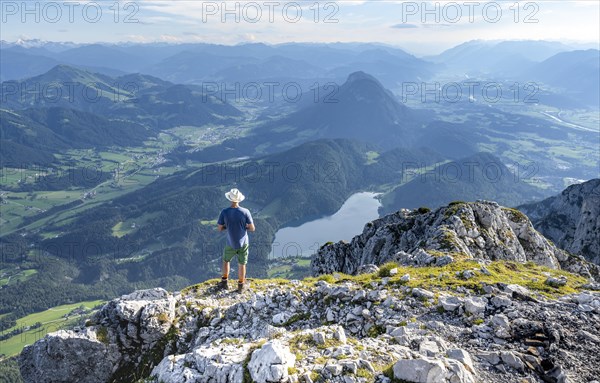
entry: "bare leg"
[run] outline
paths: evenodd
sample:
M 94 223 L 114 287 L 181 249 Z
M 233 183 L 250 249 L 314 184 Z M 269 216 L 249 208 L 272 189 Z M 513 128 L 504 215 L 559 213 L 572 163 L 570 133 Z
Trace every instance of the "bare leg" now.
M 239 282 L 243 283 L 245 282 L 246 270 L 246 265 L 238 264 L 238 272 Z
M 227 279 L 229 275 L 230 269 L 230 263 L 228 262 L 223 262 L 223 268 L 222 266 L 223 272 L 224 273 L 222 275 L 223 279 Z

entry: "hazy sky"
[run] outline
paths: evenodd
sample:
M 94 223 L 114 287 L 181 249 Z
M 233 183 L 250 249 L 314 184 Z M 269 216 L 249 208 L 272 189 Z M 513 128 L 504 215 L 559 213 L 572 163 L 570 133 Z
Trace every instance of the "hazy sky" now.
M 1 39 L 12 41 L 22 38 L 84 43 L 95 42 L 202 42 L 232 44 L 243 42 L 281 43 L 286 42 L 378 42 L 398 46 L 417 54 L 435 53 L 463 42 L 476 39 L 493 40 L 551 40 L 567 42 L 598 42 L 600 34 L 600 1 L 491 1 L 423 2 L 373 0 L 369 1 L 217 1 L 147 0 L 127 1 L 123 0 L 93 1 L 28 1 L 25 10 L 22 1 L 1 0 Z

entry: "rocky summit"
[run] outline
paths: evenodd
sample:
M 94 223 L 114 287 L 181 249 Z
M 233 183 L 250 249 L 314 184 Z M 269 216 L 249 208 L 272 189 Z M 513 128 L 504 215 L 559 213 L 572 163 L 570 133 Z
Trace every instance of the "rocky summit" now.
M 193 382 L 432 382 L 470 383 L 475 382 L 592 382 L 600 375 L 600 294 L 581 290 L 586 282 L 584 278 L 535 266 L 521 268 L 504 262 L 488 264 L 487 275 L 477 271 L 471 282 L 448 265 L 440 268 L 373 268 L 373 273 L 356 276 L 329 275 L 302 281 L 252 281 L 252 289 L 242 294 L 216 291 L 212 281 L 172 294 L 160 289 L 140 291 L 109 302 L 84 328 L 53 333 L 25 349 L 20 357 L 21 371 L 26 382 L 162 382 L 166 383 Z M 543 279 L 566 277 L 565 284 L 558 287 L 532 281 L 537 274 Z M 492 283 L 494 279 L 515 280 L 522 284 Z
M 80 328 L 52 333 L 24 349 L 19 358 L 21 372 L 25 382 L 48 383 L 126 383 L 174 383 L 315 382 L 512 383 L 516 382 L 597 383 L 600 376 L 600 285 L 594 280 L 595 266 L 561 251 L 538 233 L 524 215 L 490 202 L 455 203 L 435 211 L 402 211 L 367 224 L 363 233 L 347 243 L 325 245 L 311 263 L 317 276 L 300 280 L 250 280 L 250 289 L 242 293 L 218 290 L 214 279 L 173 293 L 159 288 L 139 291 L 110 301 Z
M 485 201 L 469 202 L 455 202 L 432 211 L 426 208 L 411 210 L 402 210 L 365 224 L 363 233 L 353 238 L 351 242 L 330 243 L 323 246 L 311 262 L 313 273 L 318 274 L 341 272 L 352 274 L 357 272 L 361 266 L 369 264 L 381 264 L 392 261 L 414 266 L 435 265 L 442 266 L 457 259 L 500 260 L 514 261 L 523 263 L 529 261 L 552 268 L 563 268 L 590 277 L 597 278 L 600 274 L 597 266 L 589 263 L 558 248 L 535 229 L 527 216 L 518 210 L 501 206 L 495 202 Z

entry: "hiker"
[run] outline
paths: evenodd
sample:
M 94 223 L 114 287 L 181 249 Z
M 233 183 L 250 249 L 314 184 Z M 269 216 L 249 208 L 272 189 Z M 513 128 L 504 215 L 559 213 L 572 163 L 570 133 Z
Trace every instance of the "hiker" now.
M 230 268 L 230 262 L 236 255 L 238 260 L 238 292 L 242 292 L 248 287 L 245 279 L 246 273 L 246 265 L 248 260 L 249 248 L 249 240 L 247 231 L 255 232 L 255 228 L 251 214 L 249 210 L 239 206 L 239 203 L 243 201 L 245 197 L 238 189 L 234 188 L 224 195 L 231 202 L 231 206 L 222 210 L 217 222 L 219 231 L 223 231 L 227 230 L 227 243 L 225 246 L 223 254 L 223 271 L 222 278 L 218 286 L 220 289 L 228 289 L 228 279 Z

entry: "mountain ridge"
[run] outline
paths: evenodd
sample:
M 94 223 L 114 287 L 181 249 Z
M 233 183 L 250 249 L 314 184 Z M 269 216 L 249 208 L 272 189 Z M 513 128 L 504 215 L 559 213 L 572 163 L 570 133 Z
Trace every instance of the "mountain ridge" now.
M 332 243 L 324 245 L 311 261 L 311 267 L 314 275 L 338 272 L 352 274 L 356 273 L 362 265 L 373 264 L 379 265 L 389 262 L 419 266 L 426 265 L 443 265 L 452 262 L 456 259 L 495 260 L 504 260 L 524 263 L 532 262 L 554 269 L 566 269 L 593 279 L 600 278 L 600 267 L 561 250 L 535 230 L 526 215 L 515 209 L 502 207 L 495 202 L 480 201 L 476 202 L 455 202 L 432 211 L 426 208 L 411 210 L 404 209 L 366 224 L 361 234 L 354 237 L 350 243 Z
M 535 187 L 519 179 L 517 175 L 513 174 L 499 158 L 490 153 L 481 152 L 439 165 L 432 169 L 420 167 L 421 175 L 418 171 L 413 172 L 413 179 L 389 192 L 383 197 L 386 202 L 381 210 L 386 213 L 402 208 L 414 209 L 423 206 L 435 208 L 453 201 L 460 200 L 491 199 L 505 205 L 516 205 L 525 199 L 530 201 L 543 196 L 542 192 Z M 408 175 L 405 179 L 409 179 Z
M 598 218 L 600 214 L 599 208 L 600 204 L 600 179 L 594 179 L 583 183 L 572 185 L 567 188 L 560 194 L 536 203 L 522 205 L 518 207 L 530 217 L 536 229 L 556 243 L 559 247 L 575 254 L 581 255 L 593 263 L 600 264 L 600 222 Z

